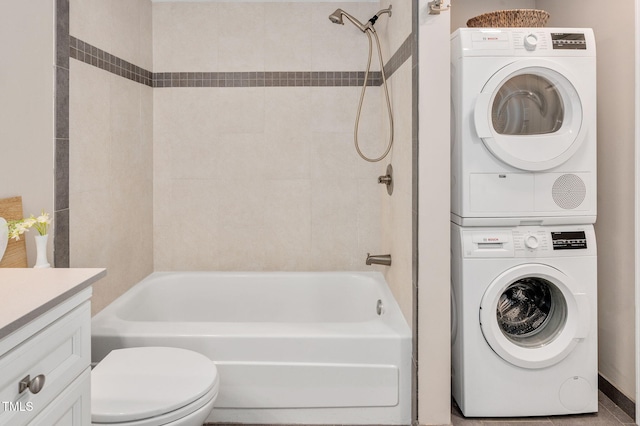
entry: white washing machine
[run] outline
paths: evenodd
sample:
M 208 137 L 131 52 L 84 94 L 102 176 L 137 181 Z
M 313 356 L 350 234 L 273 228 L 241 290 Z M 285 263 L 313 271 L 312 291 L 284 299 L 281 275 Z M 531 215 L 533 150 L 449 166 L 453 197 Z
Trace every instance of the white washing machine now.
M 452 194 L 451 217 L 453 222 L 465 226 L 493 226 L 529 224 L 588 224 L 596 221 L 596 65 L 595 40 L 591 29 L 542 28 L 460 28 L 451 36 L 452 120 Z
M 540 416 L 598 412 L 597 334 L 597 271 L 595 235 L 592 225 L 568 225 L 479 228 L 464 228 L 452 223 L 452 303 L 454 320 L 452 334 L 452 383 L 453 395 L 463 414 L 470 417 L 505 417 Z

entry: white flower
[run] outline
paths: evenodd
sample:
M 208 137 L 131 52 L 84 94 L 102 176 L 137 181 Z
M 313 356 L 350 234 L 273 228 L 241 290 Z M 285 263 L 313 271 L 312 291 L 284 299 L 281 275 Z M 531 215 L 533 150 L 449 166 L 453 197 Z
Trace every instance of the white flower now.
M 35 219 L 37 222 L 43 224 L 47 224 L 47 225 L 51 223 L 51 221 L 48 213 L 43 212 L 40 216 Z
M 16 221 L 11 221 L 8 223 L 9 229 L 9 238 L 16 241 L 20 240 L 20 235 L 28 231 L 29 227 L 24 222 L 24 220 L 20 220 Z
M 9 234 L 9 238 L 18 241 L 21 235 L 28 231 L 31 227 L 35 227 L 40 235 L 46 235 L 48 231 L 48 226 L 50 225 L 51 221 L 49 214 L 42 211 L 41 215 L 37 218 L 32 215 L 28 218 L 10 221 L 8 222 Z

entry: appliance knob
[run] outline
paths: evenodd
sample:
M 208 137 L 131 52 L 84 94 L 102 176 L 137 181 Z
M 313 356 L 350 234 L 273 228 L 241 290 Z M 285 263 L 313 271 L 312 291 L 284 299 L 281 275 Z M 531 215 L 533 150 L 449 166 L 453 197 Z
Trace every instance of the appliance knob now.
M 538 38 L 535 34 L 529 33 L 531 34 L 526 35 L 524 39 L 524 45 L 526 49 L 527 50 L 531 51 L 535 50 L 538 44 Z
M 538 238 L 534 235 L 530 234 L 526 234 L 524 238 L 524 243 L 526 247 L 530 249 L 534 249 L 538 248 L 539 244 Z

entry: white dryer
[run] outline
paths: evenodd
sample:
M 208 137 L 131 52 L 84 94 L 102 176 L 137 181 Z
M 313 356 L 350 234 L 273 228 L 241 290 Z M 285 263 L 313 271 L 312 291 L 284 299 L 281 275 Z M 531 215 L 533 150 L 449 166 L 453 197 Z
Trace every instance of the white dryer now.
M 585 413 L 598 411 L 596 242 L 593 225 L 575 225 L 480 228 L 464 228 L 452 223 L 452 306 L 454 314 L 452 342 L 452 383 L 453 395 L 464 415 L 471 417 L 512 417 Z
M 594 223 L 596 219 L 596 65 L 595 40 L 591 29 L 542 28 L 462 28 L 451 34 L 452 114 L 452 221 L 464 226 L 492 226 L 534 224 Z

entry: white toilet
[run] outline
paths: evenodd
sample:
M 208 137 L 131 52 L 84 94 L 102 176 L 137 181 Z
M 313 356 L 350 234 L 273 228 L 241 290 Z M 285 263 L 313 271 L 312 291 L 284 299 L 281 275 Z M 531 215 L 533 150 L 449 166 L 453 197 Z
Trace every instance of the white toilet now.
M 201 426 L 212 411 L 219 389 L 219 380 L 216 366 L 210 359 L 199 353 L 179 348 L 159 347 L 137 347 L 111 351 L 91 372 L 91 407 L 92 425 L 143 426 Z

